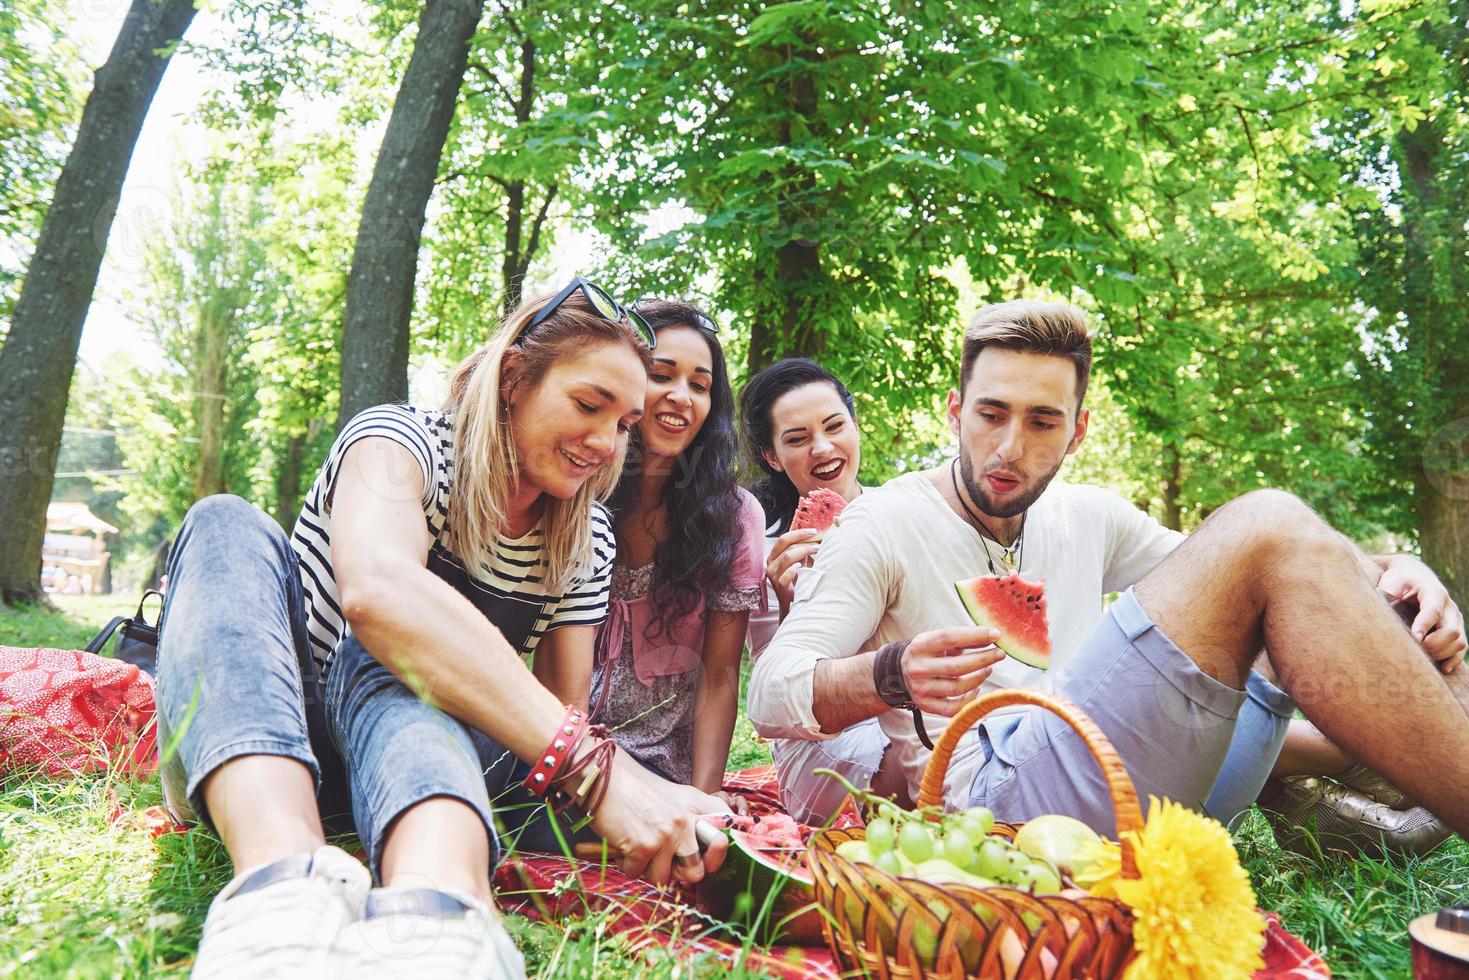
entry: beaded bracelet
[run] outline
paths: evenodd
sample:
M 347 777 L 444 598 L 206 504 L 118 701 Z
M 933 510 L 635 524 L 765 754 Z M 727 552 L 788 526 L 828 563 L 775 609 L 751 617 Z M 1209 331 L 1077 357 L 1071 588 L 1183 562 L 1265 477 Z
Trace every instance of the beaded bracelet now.
M 587 721 L 585 713 L 575 706 L 569 706 L 556 734 L 546 749 L 537 760 L 523 783 L 524 787 L 537 797 L 544 797 L 568 760 L 572 757 L 585 732 Z

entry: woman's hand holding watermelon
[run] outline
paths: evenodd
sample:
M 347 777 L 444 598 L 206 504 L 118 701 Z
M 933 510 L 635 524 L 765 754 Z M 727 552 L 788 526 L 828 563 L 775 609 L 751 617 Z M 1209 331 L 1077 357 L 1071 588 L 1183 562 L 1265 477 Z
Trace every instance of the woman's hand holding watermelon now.
M 910 697 L 921 710 L 949 717 L 953 716 L 972 698 L 991 673 L 994 665 L 1004 659 L 1005 653 L 993 645 L 999 631 L 988 627 L 962 626 L 930 631 L 918 634 L 910 640 L 901 660 L 905 684 Z
M 749 813 L 748 803 L 744 796 L 737 794 L 731 794 L 722 790 L 711 794 L 714 798 L 727 806 L 732 813 L 743 816 Z
M 800 528 L 788 531 L 777 539 L 772 547 L 766 563 L 766 574 L 779 602 L 781 618 L 785 617 L 793 599 L 795 579 L 798 569 L 808 564 L 815 556 L 819 548 L 819 540 L 822 532 L 814 528 Z
M 679 860 L 680 856 L 701 855 L 695 832 L 696 816 L 724 811 L 722 802 L 689 786 L 673 784 L 651 773 L 620 749 L 615 755 L 606 795 L 592 822 L 592 829 L 603 838 L 624 872 L 660 885 L 674 879 L 690 885 L 699 882 L 706 873 L 716 871 L 724 859 L 725 847 L 722 835 L 696 860 Z

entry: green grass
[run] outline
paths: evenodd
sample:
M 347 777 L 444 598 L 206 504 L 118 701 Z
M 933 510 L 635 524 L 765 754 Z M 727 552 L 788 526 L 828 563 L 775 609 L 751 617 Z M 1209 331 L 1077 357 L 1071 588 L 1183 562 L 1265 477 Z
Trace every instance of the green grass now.
M 1279 912 L 1286 927 L 1325 956 L 1336 977 L 1385 978 L 1410 976 L 1410 957 L 1407 924 L 1415 917 L 1451 904 L 1469 901 L 1469 844 L 1456 836 L 1425 857 L 1376 859 L 1327 854 L 1315 859 L 1279 849 L 1258 809 L 1250 815 L 1235 837 L 1245 866 L 1251 874 L 1260 905 Z
M 42 606 L 16 607 L 0 606 L 0 645 L 82 649 L 111 618 L 118 615 L 131 616 L 136 610 L 137 598 L 121 595 L 100 595 L 96 596 L 52 596 L 51 600 L 58 609 L 50 610 Z
M 187 974 L 208 902 L 229 877 L 228 860 L 216 839 L 200 830 L 153 839 L 122 821 L 114 826 L 108 819 L 118 805 L 137 811 L 161 802 L 155 780 L 138 782 L 103 774 L 70 780 L 12 779 L 0 788 L 0 977 L 145 977 Z M 1278 849 L 1264 820 L 1254 814 L 1236 837 L 1263 906 L 1280 911 L 1288 928 L 1325 955 L 1337 976 L 1352 978 L 1408 977 L 1407 922 L 1417 915 L 1469 897 L 1469 845 L 1457 839 L 1422 860 L 1307 858 Z M 525 952 L 532 976 L 623 978 L 729 975 L 712 963 L 677 962 L 661 950 L 637 959 L 605 931 L 605 915 L 548 925 L 510 916 L 509 927 Z M 0 610 L 0 645 L 80 647 L 112 614 L 132 612 L 128 602 L 107 597 L 60 597 L 60 611 Z M 731 752 L 731 766 L 742 767 L 768 761 L 768 754 L 742 716 Z

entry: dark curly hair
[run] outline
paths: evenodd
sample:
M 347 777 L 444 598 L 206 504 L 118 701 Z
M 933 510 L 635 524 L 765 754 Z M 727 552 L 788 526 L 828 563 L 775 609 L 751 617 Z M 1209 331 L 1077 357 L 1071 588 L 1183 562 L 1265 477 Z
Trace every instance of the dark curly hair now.
M 801 495 L 788 475 L 770 466 L 761 451 L 774 451 L 772 410 L 775 402 L 787 393 L 812 383 L 826 383 L 831 385 L 855 422 L 856 416 L 854 401 L 849 391 L 837 377 L 813 360 L 801 356 L 781 360 L 764 369 L 748 381 L 740 394 L 740 414 L 747 458 L 762 477 L 750 489 L 763 508 L 767 524 L 777 524 L 779 533 L 788 531 Z
M 655 548 L 652 593 L 658 596 L 659 622 L 665 628 L 692 612 L 701 598 L 715 596 L 730 588 L 734 556 L 741 534 L 739 518 L 740 502 L 736 473 L 738 447 L 735 426 L 735 406 L 725 357 L 709 317 L 693 305 L 673 301 L 640 299 L 634 307 L 656 331 L 675 326 L 695 329 L 710 347 L 712 365 L 710 412 L 682 457 L 687 461 L 663 486 L 661 504 L 666 516 L 666 536 Z M 642 450 L 641 431 L 634 429 L 623 474 L 608 503 L 615 517 L 629 512 L 640 501 Z

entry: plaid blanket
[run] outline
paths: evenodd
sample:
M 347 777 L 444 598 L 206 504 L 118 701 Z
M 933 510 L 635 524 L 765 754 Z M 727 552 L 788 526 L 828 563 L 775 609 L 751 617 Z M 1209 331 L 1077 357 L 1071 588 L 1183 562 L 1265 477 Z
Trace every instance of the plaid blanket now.
M 776 946 L 768 950 L 745 947 L 728 939 L 725 925 L 708 918 L 680 893 L 628 877 L 615 868 L 555 856 L 519 855 L 500 865 L 494 881 L 503 908 L 549 922 L 595 913 L 604 914 L 607 931 L 623 936 L 634 951 L 655 947 L 669 950 L 680 957 L 707 959 L 712 967 L 741 968 L 795 980 L 837 980 L 839 973 L 825 947 Z M 1323 959 L 1283 928 L 1277 916 L 1265 912 L 1267 926 L 1264 951 L 1265 969 L 1256 974 L 1256 980 L 1320 980 L 1331 975 Z M 781 811 L 773 765 L 726 774 L 725 791 L 743 795 L 754 814 Z M 857 813 L 850 808 L 838 816 L 838 826 L 856 823 Z
M 825 947 L 779 946 L 764 950 L 734 942 L 728 926 L 700 911 L 692 896 L 625 875 L 615 868 L 558 856 L 514 855 L 498 866 L 493 884 L 503 909 L 551 923 L 592 914 L 604 915 L 604 929 L 625 939 L 633 951 L 657 947 L 680 958 L 706 961 L 712 971 L 739 967 L 791 980 L 837 980 L 839 973 Z M 122 742 L 131 766 L 144 773 L 156 765 L 153 740 L 138 745 L 136 715 L 128 716 L 124 732 L 134 738 L 119 738 L 112 728 L 119 705 L 151 714 L 151 685 L 135 707 L 128 685 L 136 682 L 134 667 L 126 677 L 106 678 L 124 691 L 103 702 L 104 711 L 75 701 L 77 680 L 93 681 L 87 671 L 97 666 L 82 660 L 44 661 L 53 651 L 42 651 L 42 660 L 17 664 L 0 661 L 0 681 L 11 681 L 6 696 L 45 694 L 66 705 L 65 711 L 14 732 L 14 715 L 0 729 L 12 741 L 0 762 L 29 761 L 71 772 L 95 766 Z M 1323 959 L 1285 929 L 1274 913 L 1264 913 L 1267 923 L 1264 951 L 1265 966 L 1255 980 L 1323 980 L 1331 975 Z M 782 812 L 773 765 L 726 773 L 725 791 L 742 795 L 753 815 Z M 138 811 L 123 806 L 115 797 L 110 820 L 155 837 L 188 830 L 160 806 Z M 72 733 L 63 753 L 41 743 L 55 730 Z M 852 826 L 860 819 L 850 800 L 833 825 Z M 45 679 L 30 684 L 26 671 L 48 671 Z M 78 734 L 74 713 L 86 721 L 86 729 Z

